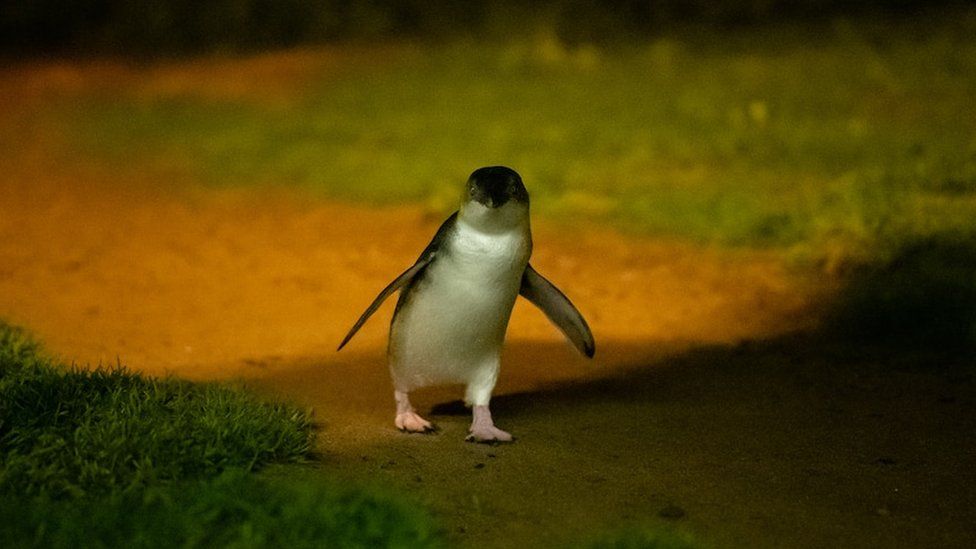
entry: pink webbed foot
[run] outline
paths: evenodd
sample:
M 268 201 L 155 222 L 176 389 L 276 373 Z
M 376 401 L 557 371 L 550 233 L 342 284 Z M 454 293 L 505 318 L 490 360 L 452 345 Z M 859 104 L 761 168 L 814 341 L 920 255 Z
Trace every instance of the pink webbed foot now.
M 489 409 L 486 405 L 482 406 L 473 406 L 473 421 L 469 430 L 469 434 L 465 440 L 472 442 L 492 443 L 495 442 L 510 442 L 514 439 L 511 434 L 494 426 Z
M 395 425 L 399 430 L 407 432 L 426 433 L 433 432 L 435 429 L 433 425 L 413 411 L 411 410 L 405 412 L 397 413 L 395 420 Z
M 416 413 L 409 401 L 408 394 L 404 391 L 395 391 L 395 399 L 397 406 L 397 411 L 395 419 L 395 424 L 398 429 L 406 432 L 425 433 L 429 433 L 435 430 L 434 426 L 429 422 Z
M 478 428 L 472 427 L 469 434 L 465 440 L 471 442 L 487 443 L 498 442 L 511 442 L 513 439 L 512 434 L 492 426 L 490 427 Z

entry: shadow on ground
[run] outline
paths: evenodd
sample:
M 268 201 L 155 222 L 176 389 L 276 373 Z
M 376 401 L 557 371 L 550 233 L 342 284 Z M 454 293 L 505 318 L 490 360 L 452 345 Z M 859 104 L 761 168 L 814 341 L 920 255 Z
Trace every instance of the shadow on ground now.
M 543 363 L 554 369 L 568 353 L 563 345 L 513 341 L 502 373 L 503 386 L 492 403 L 496 421 L 519 437 L 514 445 L 490 446 L 462 443 L 469 418 L 452 390 L 421 391 L 417 402 L 441 428 L 435 436 L 405 435 L 393 431 L 391 395 L 367 387 L 389 387 L 371 376 L 386 377 L 380 354 L 329 365 L 318 359 L 260 384 L 296 395 L 324 411 L 324 469 L 359 481 L 378 482 L 419 494 L 440 516 L 453 544 L 468 546 L 546 546 L 633 524 L 684 529 L 721 547 L 969 547 L 976 543 L 976 507 L 973 434 L 976 430 L 976 385 L 970 357 L 860 349 L 816 335 L 794 335 L 763 342 L 693 348 L 679 353 L 660 345 L 613 343 L 603 346 L 615 364 L 566 364 L 567 373 L 590 379 L 546 381 L 524 387 L 522 371 Z M 328 380 L 347 375 L 359 380 L 354 396 Z M 375 362 L 365 381 L 363 363 Z
M 976 350 L 976 234 L 941 233 L 910 241 L 901 246 L 888 258 L 860 268 L 850 276 L 845 288 L 836 298 L 833 311 L 827 316 L 825 330 L 834 336 L 850 340 L 905 349 L 927 348 L 954 349 L 961 352 Z

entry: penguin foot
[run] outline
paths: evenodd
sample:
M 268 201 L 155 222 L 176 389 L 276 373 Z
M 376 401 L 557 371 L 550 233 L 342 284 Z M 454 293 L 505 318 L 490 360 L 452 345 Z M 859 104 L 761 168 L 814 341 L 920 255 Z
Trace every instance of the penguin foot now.
M 465 440 L 471 442 L 493 443 L 498 442 L 511 442 L 513 439 L 512 435 L 494 426 L 489 409 L 487 405 L 475 405 L 473 408 L 473 420 L 468 435 Z
M 464 439 L 469 442 L 487 443 L 508 442 L 514 441 L 512 435 L 509 433 L 493 426 L 480 426 L 476 428 L 473 426 L 470 430 L 470 434 Z
M 428 433 L 433 432 L 435 429 L 433 425 L 413 411 L 411 410 L 405 412 L 397 413 L 395 420 L 395 424 L 398 429 L 405 432 Z

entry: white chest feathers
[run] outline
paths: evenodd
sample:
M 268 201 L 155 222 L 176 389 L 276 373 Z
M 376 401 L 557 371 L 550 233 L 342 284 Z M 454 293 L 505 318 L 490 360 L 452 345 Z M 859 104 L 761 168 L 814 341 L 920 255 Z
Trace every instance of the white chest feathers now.
M 456 227 L 456 233 L 445 245 L 443 252 L 433 266 L 438 278 L 444 277 L 448 283 L 455 282 L 464 285 L 477 286 L 481 288 L 472 288 L 472 293 L 482 293 L 493 294 L 505 287 L 518 283 L 531 252 L 531 240 L 527 232 L 515 229 L 498 233 L 487 233 L 460 221 Z M 442 269 L 437 269 L 436 263 L 441 263 Z
M 413 387 L 446 382 L 468 383 L 487 370 L 497 373 L 499 356 L 510 316 L 531 251 L 531 239 L 527 230 L 516 230 L 488 233 L 459 221 L 418 282 L 410 290 L 391 327 L 390 347 L 391 369 L 400 385 Z

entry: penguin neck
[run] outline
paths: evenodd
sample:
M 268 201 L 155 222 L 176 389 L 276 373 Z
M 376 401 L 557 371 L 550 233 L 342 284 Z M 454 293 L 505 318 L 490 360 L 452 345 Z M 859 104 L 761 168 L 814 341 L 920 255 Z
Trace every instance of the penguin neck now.
M 458 223 L 467 229 L 488 235 L 517 234 L 522 234 L 531 241 L 530 217 L 528 204 L 511 201 L 498 208 L 489 208 L 472 200 L 462 206 L 458 215 Z

